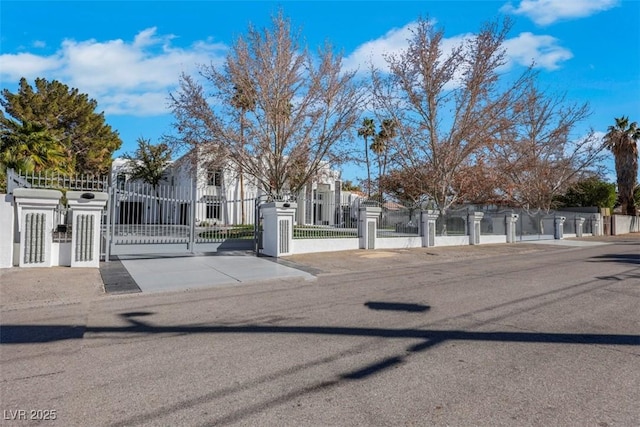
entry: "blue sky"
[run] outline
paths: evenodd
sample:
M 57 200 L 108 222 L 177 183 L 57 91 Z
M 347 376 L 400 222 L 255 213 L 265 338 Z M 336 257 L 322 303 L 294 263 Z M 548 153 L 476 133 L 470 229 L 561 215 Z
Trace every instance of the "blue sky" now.
M 506 45 L 511 70 L 516 71 L 534 61 L 540 73 L 540 85 L 553 93 L 566 93 L 567 100 L 578 103 L 589 102 L 593 114 L 578 132 L 585 134 L 591 128 L 602 133 L 622 114 L 640 123 L 640 1 L 624 0 L 400 1 L 259 1 L 106 1 L 3 1 L 0 5 L 0 87 L 16 92 L 20 78 L 25 77 L 32 83 L 36 77 L 59 80 L 98 101 L 98 111 L 104 111 L 107 121 L 121 136 L 124 145 L 118 153 L 134 150 L 139 136 L 157 142 L 162 135 L 171 131 L 171 117 L 166 108 L 168 94 L 175 89 L 180 73 L 196 74 L 198 64 L 220 63 L 234 40 L 244 33 L 249 23 L 259 27 L 268 26 L 272 15 L 281 9 L 301 31 L 309 47 L 315 47 L 328 40 L 345 55 L 345 65 L 349 67 L 363 66 L 370 59 L 380 64 L 383 53 L 397 52 L 405 47 L 410 28 L 419 17 L 434 19 L 452 41 L 478 30 L 482 23 L 500 16 L 510 16 L 516 20 Z M 362 172 L 347 167 L 342 176 L 346 179 L 362 178 Z

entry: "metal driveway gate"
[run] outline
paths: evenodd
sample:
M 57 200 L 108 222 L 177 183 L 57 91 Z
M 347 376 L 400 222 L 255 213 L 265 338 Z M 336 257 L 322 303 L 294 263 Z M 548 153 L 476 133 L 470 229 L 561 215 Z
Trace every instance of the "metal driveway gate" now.
M 154 186 L 138 182 L 120 182 L 111 186 L 105 231 L 106 250 L 105 259 L 113 255 L 138 255 L 147 254 L 213 252 L 221 250 L 250 250 L 254 248 L 255 232 L 252 213 L 254 204 L 253 198 L 242 201 L 229 200 L 206 188 L 195 188 L 191 186 Z M 242 208 L 246 224 L 234 224 L 234 218 L 238 217 Z

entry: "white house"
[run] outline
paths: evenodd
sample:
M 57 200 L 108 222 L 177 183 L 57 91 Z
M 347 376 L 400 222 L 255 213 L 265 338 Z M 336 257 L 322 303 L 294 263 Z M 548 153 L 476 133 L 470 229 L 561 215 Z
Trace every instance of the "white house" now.
M 203 161 L 194 162 L 190 157 L 184 156 L 172 162 L 166 170 L 159 186 L 153 189 L 143 183 L 131 181 L 127 169 L 127 159 L 115 158 L 112 164 L 111 179 L 120 190 L 126 187 L 130 190 L 123 196 L 118 204 L 116 214 L 120 223 L 139 223 L 158 222 L 176 224 L 187 224 L 187 202 L 195 201 L 195 219 L 197 225 L 216 224 L 226 225 L 253 224 L 255 220 L 255 212 L 256 200 L 263 200 L 267 197 L 251 176 L 245 175 L 240 177 L 235 165 L 229 160 L 224 166 L 208 166 L 209 162 Z M 321 170 L 316 179 L 296 196 L 298 207 L 295 220 L 297 224 L 332 225 L 354 220 L 355 216 L 349 213 L 360 196 L 356 193 L 341 191 L 340 172 L 329 168 L 328 165 Z

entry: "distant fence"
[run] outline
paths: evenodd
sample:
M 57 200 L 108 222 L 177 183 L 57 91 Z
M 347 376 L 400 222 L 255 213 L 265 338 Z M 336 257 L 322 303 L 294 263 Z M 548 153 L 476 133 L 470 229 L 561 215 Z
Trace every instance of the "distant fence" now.
M 15 188 L 30 188 L 53 189 L 80 191 L 96 191 L 107 192 L 109 185 L 109 177 L 106 175 L 98 175 L 82 174 L 66 175 L 54 173 L 31 173 L 19 172 L 12 169 L 7 169 L 7 192 L 12 193 Z
M 381 211 L 377 223 L 377 237 L 397 237 L 420 236 L 420 208 L 413 206 L 406 206 L 396 203 L 382 203 L 375 200 L 357 199 L 350 203 L 338 203 L 334 200 L 326 200 L 315 198 L 292 198 L 296 203 L 296 223 L 294 227 L 294 239 L 358 238 L 359 211 L 361 207 L 368 206 L 379 207 Z

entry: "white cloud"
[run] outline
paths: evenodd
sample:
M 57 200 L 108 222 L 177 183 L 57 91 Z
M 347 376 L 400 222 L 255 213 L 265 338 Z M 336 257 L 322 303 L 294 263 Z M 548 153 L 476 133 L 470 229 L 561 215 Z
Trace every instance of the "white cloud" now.
M 114 115 L 121 115 L 132 114 L 132 111 L 137 111 L 137 116 L 150 116 L 167 114 L 168 93 L 163 91 L 158 92 L 128 93 L 121 92 L 114 95 L 105 95 L 101 97 L 101 103 L 107 106 L 104 113 Z
M 17 84 L 21 77 L 36 77 L 42 73 L 46 73 L 50 71 L 58 69 L 62 66 L 61 59 L 55 56 L 45 57 L 29 53 L 21 53 L 17 54 L 4 54 L 0 55 L 0 76 L 2 81 L 13 81 Z
M 561 63 L 572 58 L 573 54 L 567 49 L 559 45 L 558 39 L 548 35 L 535 35 L 529 32 L 525 32 L 514 38 L 506 40 L 504 44 L 507 56 L 507 62 L 503 68 L 508 69 L 515 65 L 528 66 L 534 63 L 536 67 L 548 70 L 554 70 L 560 67 Z M 411 29 L 416 26 L 417 22 L 411 22 L 401 28 L 394 28 L 379 38 L 363 43 L 345 58 L 344 65 L 345 70 L 358 70 L 362 73 L 367 72 L 371 64 L 378 69 L 384 72 L 389 71 L 385 56 L 399 54 L 409 46 L 407 40 L 412 37 Z M 444 56 L 448 55 L 455 47 L 461 45 L 467 39 L 473 36 L 469 32 L 442 39 L 442 51 Z
M 119 39 L 101 42 L 92 39 L 83 41 L 65 40 L 55 54 L 48 56 L 40 56 L 29 53 L 0 55 L 1 68 L 0 75 L 3 82 L 18 81 L 22 76 L 32 82 L 36 77 L 43 77 L 49 80 L 56 79 L 87 94 L 98 101 L 98 108 L 112 114 L 152 115 L 166 113 L 166 97 L 177 85 L 181 73 L 194 74 L 199 64 L 220 64 L 226 53 L 226 45 L 209 41 L 199 41 L 186 48 L 180 48 L 172 46 L 173 35 L 158 35 L 155 28 L 149 28 L 138 33 L 132 42 Z
M 509 65 L 513 63 L 524 66 L 529 66 L 533 62 L 537 68 L 543 68 L 549 70 L 554 70 L 560 67 L 561 63 L 572 58 L 573 54 L 568 50 L 558 45 L 558 40 L 552 36 L 544 35 L 535 35 L 529 32 L 524 32 L 514 38 L 505 41 L 504 46 L 506 48 Z
M 37 40 L 32 43 L 33 47 L 38 48 L 44 48 L 46 47 L 46 43 L 45 41 Z
M 550 25 L 557 21 L 562 20 L 587 17 L 602 11 L 607 10 L 618 5 L 619 0 L 522 0 L 517 8 L 510 3 L 504 5 L 500 10 L 501 12 L 527 16 L 529 18 L 538 25 Z
M 344 59 L 344 68 L 347 70 L 354 70 L 358 69 L 361 73 L 368 70 L 371 63 L 375 68 L 388 71 L 387 63 L 384 58 L 385 55 L 399 54 L 402 51 L 407 48 L 407 40 L 412 37 L 411 29 L 417 23 L 411 22 L 401 28 L 395 28 L 388 31 L 385 35 L 374 40 L 368 41 L 358 47 L 348 56 Z
M 589 146 L 593 148 L 602 148 L 604 144 L 604 140 L 605 138 L 606 132 L 600 131 L 594 131 L 592 135 L 592 137 L 590 141 Z M 589 136 L 585 136 L 581 139 L 585 139 Z
M 344 67 L 347 70 L 359 70 L 359 72 L 367 72 L 371 65 L 384 72 L 390 71 L 385 57 L 401 54 L 408 46 L 408 40 L 413 37 L 412 30 L 417 26 L 417 22 L 411 22 L 400 28 L 395 28 L 390 30 L 384 35 L 374 40 L 368 41 L 361 45 L 348 56 L 345 58 Z M 442 39 L 442 51 L 444 56 L 448 55 L 453 49 L 463 43 L 465 39 L 472 35 L 468 33 Z

